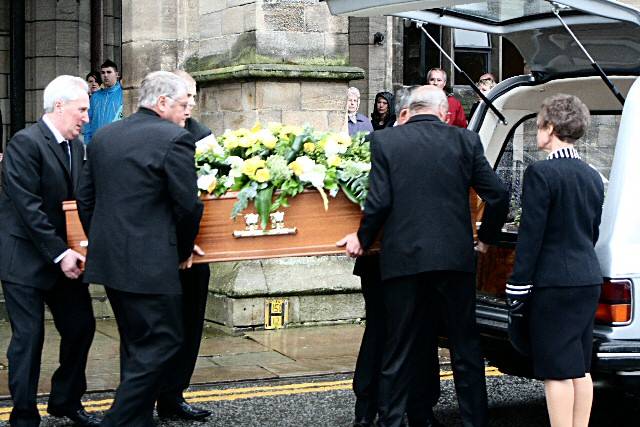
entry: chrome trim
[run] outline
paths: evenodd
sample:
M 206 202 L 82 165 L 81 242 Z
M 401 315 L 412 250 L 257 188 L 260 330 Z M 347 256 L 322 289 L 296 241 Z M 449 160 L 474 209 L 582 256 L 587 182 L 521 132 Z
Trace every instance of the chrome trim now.
M 640 359 L 640 353 L 636 352 L 631 352 L 629 353 L 596 353 L 597 358 L 604 359 L 608 359 L 627 358 Z

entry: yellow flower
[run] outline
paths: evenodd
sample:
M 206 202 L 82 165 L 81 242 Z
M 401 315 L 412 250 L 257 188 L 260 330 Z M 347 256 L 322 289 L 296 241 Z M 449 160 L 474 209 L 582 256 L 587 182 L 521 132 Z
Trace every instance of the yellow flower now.
M 232 132 L 226 132 L 223 136 L 224 140 L 224 144 L 225 148 L 230 149 L 236 148 L 239 144 L 239 140 L 236 134 Z
M 239 138 L 238 144 L 240 147 L 247 148 L 252 146 L 256 143 L 258 139 L 256 135 L 254 134 L 246 134 L 248 135 Z
M 328 166 L 339 166 L 341 163 L 341 159 L 339 156 L 335 155 L 328 157 L 327 162 Z
M 275 148 L 276 144 L 277 144 L 278 140 L 268 129 L 264 129 L 260 131 L 259 131 L 256 136 L 266 148 L 271 149 Z
M 293 172 L 296 176 L 300 176 L 304 171 L 303 166 L 297 159 L 289 164 L 289 167 Z
M 242 172 L 249 177 L 253 177 L 255 174 L 257 169 L 264 167 L 266 163 L 265 161 L 256 156 L 246 160 L 245 161 L 242 166 Z
M 259 168 L 255 173 L 255 181 L 262 183 L 268 181 L 270 178 L 270 174 L 268 169 L 264 168 Z
M 274 134 L 278 134 L 282 128 L 283 127 L 282 124 L 275 122 L 269 122 L 267 126 L 268 129 Z
M 348 134 L 344 133 L 340 133 L 337 135 L 337 139 L 339 144 L 347 147 L 351 145 L 352 144 L 352 140 L 350 136 Z
M 262 128 L 262 126 L 260 122 L 258 122 L 260 121 L 256 122 L 251 130 L 252 133 L 256 133 L 260 131 Z
M 280 137 L 286 138 L 290 135 L 292 135 L 296 136 L 302 133 L 303 131 L 302 127 L 289 125 L 283 125 L 279 132 Z
M 310 153 L 314 152 L 315 148 L 315 144 L 311 142 L 306 142 L 308 143 L 304 143 L 303 148 L 304 152 L 309 153 Z

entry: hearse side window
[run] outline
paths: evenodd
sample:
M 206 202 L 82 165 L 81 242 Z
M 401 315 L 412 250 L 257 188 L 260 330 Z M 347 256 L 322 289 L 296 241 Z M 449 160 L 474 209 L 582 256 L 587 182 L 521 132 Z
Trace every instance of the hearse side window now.
M 534 116 L 524 121 L 518 125 L 512 135 L 506 142 L 506 146 L 499 160 L 496 170 L 499 176 L 507 186 L 510 192 L 510 207 L 508 221 L 511 222 L 519 218 L 522 177 L 527 166 L 536 161 L 546 158 L 547 154 L 538 150 L 536 140 L 536 117 Z M 605 184 L 605 192 L 607 187 L 621 115 L 607 114 L 598 114 L 592 113 L 590 126 L 585 136 L 578 141 L 576 147 L 582 159 L 594 167 L 601 175 Z

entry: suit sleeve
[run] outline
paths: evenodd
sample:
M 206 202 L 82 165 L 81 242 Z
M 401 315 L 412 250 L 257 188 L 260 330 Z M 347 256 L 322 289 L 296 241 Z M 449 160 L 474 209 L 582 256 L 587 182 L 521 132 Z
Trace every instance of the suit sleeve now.
M 180 133 L 171 145 L 165 158 L 164 166 L 167 177 L 169 195 L 172 201 L 177 233 L 179 258 L 181 262 L 185 260 L 191 255 L 199 227 L 200 220 L 203 212 L 203 205 L 198 197 L 197 180 L 194 160 L 195 150 L 195 143 L 192 135 L 185 131 Z
M 481 142 L 477 134 L 471 133 L 473 140 L 473 169 L 471 185 L 479 196 L 485 203 L 485 207 L 482 219 L 482 224 L 478 232 L 478 239 L 484 242 L 492 242 L 497 239 L 508 214 L 508 192 L 489 164 L 484 154 L 484 150 Z
M 7 152 L 3 161 L 3 167 L 6 181 L 4 190 L 10 198 L 30 238 L 38 249 L 51 263 L 68 248 L 66 242 L 56 234 L 56 230 L 43 208 L 42 189 L 40 185 L 41 179 L 47 179 L 41 176 L 41 163 L 40 156 L 34 141 L 25 135 L 16 135 L 7 146 Z
M 375 133 L 371 133 L 371 152 L 372 166 L 369 178 L 369 189 L 364 208 L 364 214 L 357 234 L 361 244 L 365 250 L 372 246 L 375 241 L 378 234 L 382 228 L 388 216 L 392 206 L 391 184 L 389 174 L 389 168 L 388 161 L 375 137 Z
M 518 233 L 518 242 L 516 248 L 516 256 L 513 273 L 508 282 L 512 284 L 532 284 L 539 254 L 542 246 L 547 220 L 551 197 L 549 187 L 542 173 L 534 163 L 526 169 L 523 180 L 522 199 L 522 212 L 520 225 Z
M 76 201 L 79 217 L 86 235 L 89 237 L 91 226 L 91 220 L 93 215 L 95 204 L 95 189 L 91 165 L 91 153 L 93 146 L 89 145 L 87 148 L 87 160 L 84 164 L 76 193 Z

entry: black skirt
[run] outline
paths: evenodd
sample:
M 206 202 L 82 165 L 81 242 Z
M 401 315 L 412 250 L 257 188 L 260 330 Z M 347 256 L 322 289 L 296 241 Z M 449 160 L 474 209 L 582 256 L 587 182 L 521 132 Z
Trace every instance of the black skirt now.
M 558 380 L 580 378 L 590 371 L 592 353 L 594 320 L 601 289 L 601 285 L 574 287 L 534 287 L 531 297 L 530 327 L 531 339 L 531 355 L 533 362 L 534 376 L 539 379 L 554 379 Z

